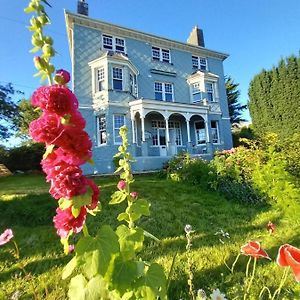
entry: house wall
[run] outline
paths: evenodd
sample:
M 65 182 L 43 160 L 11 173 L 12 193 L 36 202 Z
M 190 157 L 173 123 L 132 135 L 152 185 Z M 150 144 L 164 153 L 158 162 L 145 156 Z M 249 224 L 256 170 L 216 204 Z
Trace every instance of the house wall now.
M 129 130 L 129 140 L 132 141 L 131 128 L 131 123 L 128 102 L 135 99 L 128 93 L 109 90 L 108 97 L 111 103 L 120 103 L 124 107 L 110 105 L 103 111 L 106 116 L 106 120 L 108 139 L 107 145 L 98 146 L 96 140 L 96 114 L 92 107 L 93 100 L 92 87 L 92 72 L 88 63 L 98 58 L 106 52 L 101 50 L 102 40 L 100 30 L 74 24 L 73 33 L 73 83 L 74 91 L 79 100 L 81 112 L 87 121 L 86 129 L 88 133 L 93 141 L 93 154 L 95 165 L 85 165 L 83 170 L 87 173 L 110 173 L 114 170 L 113 158 L 113 154 L 117 152 L 118 145 L 114 145 L 113 140 L 113 113 L 123 113 L 126 117 L 126 124 Z M 126 40 L 126 48 L 129 59 L 135 67 L 139 70 L 139 74 L 137 78 L 138 90 L 138 98 L 154 99 L 154 82 L 159 81 L 173 83 L 174 87 L 174 96 L 175 102 L 182 103 L 190 103 L 190 89 L 187 83 L 187 77 L 195 71 L 192 67 L 192 53 L 175 49 L 170 49 L 172 63 L 159 62 L 152 59 L 152 46 L 163 47 L 159 45 L 147 43 L 146 42 L 120 36 Z M 209 72 L 213 73 L 219 76 L 218 87 L 222 115 L 210 115 L 208 120 L 218 120 L 220 127 L 220 134 L 222 145 L 214 146 L 214 148 L 227 149 L 232 147 L 232 142 L 225 86 L 224 82 L 223 63 L 221 59 L 207 57 Z M 180 118 L 184 146 L 187 142 L 186 124 L 184 119 Z M 149 155 L 159 155 L 159 149 L 154 147 L 149 147 Z M 143 162 L 140 158 L 139 161 L 134 165 L 136 169 L 144 169 Z M 145 130 L 152 131 L 150 119 L 145 121 Z M 190 124 L 192 143 L 195 139 L 194 128 L 193 124 Z M 157 70 L 171 73 L 171 75 L 166 75 L 156 74 Z M 161 161 L 156 164 L 150 161 L 149 168 L 161 165 Z M 112 81 L 112 73 L 110 70 L 108 74 L 110 85 Z M 141 149 L 136 148 L 135 153 L 140 155 Z M 149 146 L 151 146 L 152 140 L 148 139 Z M 181 147 L 185 150 L 185 146 Z

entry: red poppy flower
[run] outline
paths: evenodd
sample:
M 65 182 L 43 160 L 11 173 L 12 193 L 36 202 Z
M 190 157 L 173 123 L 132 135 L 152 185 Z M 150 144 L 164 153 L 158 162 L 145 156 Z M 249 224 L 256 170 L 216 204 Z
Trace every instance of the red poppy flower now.
M 276 260 L 278 265 L 284 267 L 290 266 L 295 276 L 296 281 L 300 283 L 300 249 L 299 249 L 288 244 L 287 244 L 280 246 L 278 253 L 277 260 Z
M 267 253 L 267 252 L 262 249 L 259 242 L 255 241 L 250 241 L 249 243 L 241 247 L 241 253 L 245 255 L 254 257 L 255 258 L 265 258 L 270 259 L 270 258 Z

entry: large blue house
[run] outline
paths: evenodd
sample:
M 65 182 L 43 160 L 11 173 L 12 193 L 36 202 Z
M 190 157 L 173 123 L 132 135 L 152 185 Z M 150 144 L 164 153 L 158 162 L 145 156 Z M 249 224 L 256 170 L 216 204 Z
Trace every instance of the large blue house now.
M 112 173 L 115 169 L 113 158 L 121 141 L 118 133 L 121 126 L 126 125 L 128 129 L 131 153 L 135 159 L 133 169 L 137 171 L 158 169 L 170 157 L 182 151 L 187 151 L 193 155 L 209 159 L 215 150 L 230 149 L 232 145 L 231 128 L 224 81 L 223 62 L 229 55 L 205 48 L 202 30 L 196 27 L 192 31 L 186 43 L 180 42 L 130 29 L 93 19 L 84 14 L 65 13 L 72 65 L 73 89 L 80 103 L 80 110 L 87 122 L 86 129 L 93 141 L 93 153 L 94 165 L 84 165 L 85 173 Z

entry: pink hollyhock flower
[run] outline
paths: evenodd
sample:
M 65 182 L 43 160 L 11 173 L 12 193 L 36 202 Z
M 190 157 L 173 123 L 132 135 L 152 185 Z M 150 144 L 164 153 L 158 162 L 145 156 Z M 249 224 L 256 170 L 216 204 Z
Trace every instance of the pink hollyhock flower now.
M 254 257 L 255 258 L 265 258 L 270 259 L 270 258 L 266 252 L 261 247 L 259 242 L 255 241 L 250 241 L 249 243 L 241 247 L 241 253 L 245 255 Z
M 31 122 L 29 128 L 29 132 L 31 136 L 35 141 L 48 144 L 49 145 L 54 143 L 57 138 L 61 136 L 64 129 L 64 127 L 61 123 L 60 118 L 58 115 L 54 114 L 44 113 L 42 116 L 35 120 Z
M 33 106 L 37 106 L 44 110 L 50 112 L 55 113 L 61 116 L 72 113 L 78 108 L 78 101 L 74 94 L 66 87 L 61 85 L 54 85 L 50 86 L 43 86 L 38 89 L 33 93 L 32 98 L 32 102 Z
M 100 190 L 98 186 L 95 183 L 95 182 L 89 179 L 87 179 L 87 183 L 90 188 L 92 189 L 93 193 L 91 201 L 91 204 L 86 207 L 91 210 L 95 209 L 98 205 L 99 201 Z
M 267 229 L 270 234 L 272 234 L 275 230 L 275 226 L 270 220 L 267 225 Z
M 87 161 L 91 159 L 92 155 L 92 150 L 91 152 L 92 144 L 92 143 L 88 135 L 85 131 L 81 130 L 79 130 L 76 128 L 67 126 L 62 135 L 55 141 L 56 145 L 63 148 L 65 151 L 69 152 L 73 155 L 85 161 Z
M 276 260 L 278 265 L 282 267 L 291 267 L 292 270 L 295 276 L 296 281 L 300 284 L 300 249 L 297 248 L 288 244 L 287 244 L 280 246 L 278 253 L 277 260 Z
M 138 197 L 138 192 L 134 192 L 136 191 L 132 192 L 131 191 L 130 195 L 133 199 L 137 199 Z
M 11 229 L 6 229 L 0 236 L 0 246 L 1 246 L 9 242 L 13 237 L 13 233 Z
M 56 215 L 53 219 L 55 227 L 57 230 L 57 234 L 62 238 L 67 238 L 71 230 L 75 233 L 79 233 L 82 229 L 86 219 L 87 212 L 85 207 L 81 207 L 80 213 L 76 219 L 72 214 L 72 208 L 70 207 L 62 211 L 59 207 L 56 210 Z
M 79 111 L 76 111 L 70 115 L 69 124 L 67 125 L 72 126 L 78 129 L 84 129 L 86 125 L 86 123 L 85 119 L 84 119 Z
M 70 80 L 70 73 L 68 71 L 61 69 L 59 70 L 57 70 L 55 76 L 54 80 L 59 84 L 63 85 L 67 84 Z
M 120 180 L 117 185 L 117 188 L 120 190 L 124 190 L 126 187 L 126 182 L 124 180 Z
M 86 178 L 82 174 L 82 170 L 77 166 L 63 164 L 55 167 L 52 173 L 47 175 L 48 181 L 52 175 L 51 182 L 51 187 L 49 191 L 52 196 L 56 199 L 65 198 L 69 199 L 75 196 L 84 194 L 87 190 L 86 183 Z

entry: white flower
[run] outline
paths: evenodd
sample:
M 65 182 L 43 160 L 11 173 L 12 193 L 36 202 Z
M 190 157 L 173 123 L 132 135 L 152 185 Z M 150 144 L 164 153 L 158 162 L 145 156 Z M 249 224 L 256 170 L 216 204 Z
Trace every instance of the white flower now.
M 203 289 L 199 289 L 197 292 L 197 296 L 196 300 L 206 300 L 207 298 L 205 291 Z
M 184 228 L 184 231 L 188 234 L 193 232 L 192 227 L 190 224 L 186 224 Z
M 227 300 L 227 298 L 225 298 L 225 294 L 222 294 L 219 289 L 215 289 L 217 290 L 214 290 L 212 294 L 210 296 L 212 300 Z

